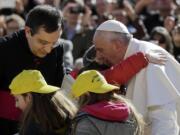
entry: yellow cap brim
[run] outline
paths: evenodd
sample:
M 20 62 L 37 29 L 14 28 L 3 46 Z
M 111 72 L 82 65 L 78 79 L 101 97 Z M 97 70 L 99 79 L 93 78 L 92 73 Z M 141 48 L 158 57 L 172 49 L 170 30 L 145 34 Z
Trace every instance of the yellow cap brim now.
M 15 89 L 12 88 L 11 93 L 11 94 L 16 95 L 22 94 L 30 92 L 41 93 L 51 93 L 56 91 L 60 89 L 61 88 L 53 86 L 49 85 L 47 85 L 39 89 L 31 90 L 23 90 L 17 89 L 19 90 Z
M 37 90 L 33 90 L 32 92 L 39 93 L 51 93 L 56 91 L 60 89 L 61 88 L 49 85 L 47 85 Z
M 109 84 L 106 84 L 102 85 L 103 86 L 96 88 L 98 89 L 86 90 L 81 90 L 77 89 L 71 90 L 71 94 L 72 94 L 74 98 L 78 98 L 79 97 L 87 92 L 100 93 L 106 93 L 112 91 L 116 89 L 117 89 L 118 91 L 119 87 Z
M 73 98 L 77 98 L 82 95 L 84 94 L 84 92 L 79 90 L 80 89 L 73 89 L 71 90 L 69 95 Z
M 107 84 L 104 84 L 100 87 L 96 89 L 90 90 L 90 92 L 97 93 L 108 93 L 109 92 L 117 89 L 118 91 L 119 87 L 109 84 L 105 83 Z

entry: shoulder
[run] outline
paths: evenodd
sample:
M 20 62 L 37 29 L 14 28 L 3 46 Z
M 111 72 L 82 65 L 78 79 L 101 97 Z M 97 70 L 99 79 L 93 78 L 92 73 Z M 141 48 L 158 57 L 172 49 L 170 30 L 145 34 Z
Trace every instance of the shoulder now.
M 20 31 L 15 32 L 9 35 L 7 35 L 3 37 L 0 38 L 0 47 L 3 46 L 3 47 L 11 45 L 11 46 L 15 46 L 14 45 L 19 43 L 17 42 L 20 42 L 24 40 L 25 36 L 24 30 L 20 30 Z
M 25 35 L 22 30 L 17 32 L 16 32 L 10 35 L 4 36 L 6 37 L 1 37 L 0 40 L 0 53 L 2 57 L 4 55 L 9 57 L 10 56 L 11 56 L 16 53 L 20 51 L 18 50 L 21 50 L 22 46 L 21 45 L 25 46 L 26 40 Z
M 160 51 L 164 51 L 165 53 L 165 50 L 161 47 L 149 41 L 140 40 L 136 39 L 134 39 L 133 38 L 132 43 L 134 47 L 136 46 L 138 51 L 145 52 L 147 52 L 153 50 Z
M 78 120 L 76 124 L 75 131 L 75 135 L 99 135 L 97 129 L 93 123 L 92 125 L 92 122 L 90 118 L 90 116 L 86 115 L 82 116 L 79 116 L 81 117 L 76 120 Z
M 85 116 L 84 116 L 79 120 L 78 121 L 75 132 L 76 134 L 77 135 L 85 135 L 83 134 L 92 135 L 102 135 L 100 134 L 109 135 L 118 135 L 120 131 L 122 135 L 131 135 L 135 133 L 136 131 L 137 124 L 134 120 L 129 118 L 128 120 L 124 122 L 108 121 L 100 119 L 97 118 L 89 115 Z

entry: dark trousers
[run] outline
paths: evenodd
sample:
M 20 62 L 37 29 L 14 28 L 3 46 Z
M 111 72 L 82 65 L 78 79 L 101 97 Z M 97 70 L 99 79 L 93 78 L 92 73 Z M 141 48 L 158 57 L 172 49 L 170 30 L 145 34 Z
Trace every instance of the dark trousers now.
M 18 132 L 18 122 L 16 121 L 9 120 L 0 118 L 0 135 L 12 135 Z

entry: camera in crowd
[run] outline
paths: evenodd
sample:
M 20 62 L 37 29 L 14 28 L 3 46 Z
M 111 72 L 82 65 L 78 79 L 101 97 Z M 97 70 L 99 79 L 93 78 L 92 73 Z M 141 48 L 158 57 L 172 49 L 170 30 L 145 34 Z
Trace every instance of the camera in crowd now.
M 79 13 L 85 13 L 85 8 L 83 6 L 79 5 L 78 5 L 74 7 L 71 7 L 70 9 L 70 13 L 78 14 Z

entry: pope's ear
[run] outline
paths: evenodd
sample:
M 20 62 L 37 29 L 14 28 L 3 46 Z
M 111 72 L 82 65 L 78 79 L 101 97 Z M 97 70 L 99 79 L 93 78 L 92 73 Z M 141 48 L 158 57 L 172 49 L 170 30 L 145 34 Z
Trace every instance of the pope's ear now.
M 113 41 L 115 49 L 118 51 L 121 49 L 122 41 L 120 40 L 115 40 Z

